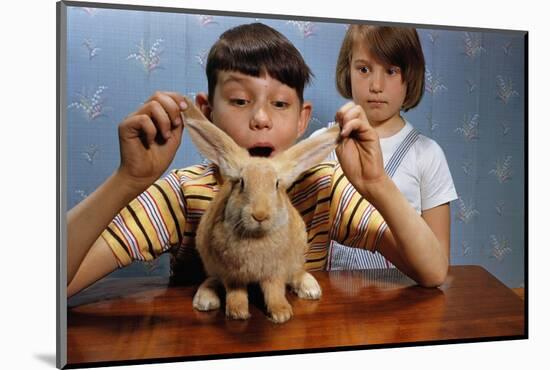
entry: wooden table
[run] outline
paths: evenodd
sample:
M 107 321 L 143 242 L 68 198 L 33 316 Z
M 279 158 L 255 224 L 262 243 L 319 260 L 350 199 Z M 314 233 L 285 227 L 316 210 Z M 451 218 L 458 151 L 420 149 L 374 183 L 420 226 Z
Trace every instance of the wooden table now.
M 250 320 L 236 321 L 225 318 L 223 311 L 200 312 L 193 310 L 191 302 L 196 286 L 169 286 L 167 278 L 141 278 L 105 279 L 70 299 L 68 312 L 67 353 L 68 365 L 88 366 L 104 363 L 134 363 L 263 355 L 272 351 L 279 354 L 315 352 L 331 350 L 380 347 L 398 344 L 422 342 L 428 344 L 496 339 L 517 339 L 526 338 L 525 302 L 480 266 L 453 266 L 445 283 L 440 288 L 430 289 L 422 288 L 396 270 L 375 270 L 314 273 L 324 291 L 321 301 L 305 301 L 288 292 L 289 302 L 293 305 L 294 317 L 285 324 L 274 324 L 266 318 L 259 289 L 251 287 Z

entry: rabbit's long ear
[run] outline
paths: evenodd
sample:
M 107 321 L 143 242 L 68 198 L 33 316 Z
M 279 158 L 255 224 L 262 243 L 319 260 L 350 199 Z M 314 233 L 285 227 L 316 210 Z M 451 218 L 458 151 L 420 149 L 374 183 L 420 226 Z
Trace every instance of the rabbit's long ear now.
M 303 172 L 326 159 L 332 150 L 334 150 L 340 141 L 340 129 L 339 125 L 335 125 L 319 134 L 308 138 L 296 144 L 274 159 L 278 169 L 279 179 L 284 187 L 289 187 Z
M 183 113 L 184 117 L 185 127 L 188 131 L 193 142 L 200 152 L 207 158 L 216 164 L 220 169 L 221 175 L 225 177 L 234 178 L 238 177 L 240 172 L 240 168 L 243 162 L 248 156 L 248 152 L 236 144 L 232 138 L 208 120 L 196 106 L 186 97 L 188 107 Z

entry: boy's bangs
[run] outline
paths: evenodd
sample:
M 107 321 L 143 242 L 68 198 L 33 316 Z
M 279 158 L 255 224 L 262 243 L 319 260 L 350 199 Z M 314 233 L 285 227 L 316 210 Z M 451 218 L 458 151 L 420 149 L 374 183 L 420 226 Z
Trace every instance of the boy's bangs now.
M 221 71 L 229 71 L 238 72 L 255 77 L 260 77 L 266 73 L 270 76 L 291 87 L 303 92 L 303 88 L 309 81 L 309 71 L 304 71 L 303 64 L 300 60 L 296 60 L 295 56 L 283 49 L 275 50 L 266 48 L 249 48 L 244 47 L 237 50 L 224 50 L 223 55 L 219 56 L 216 70 Z
M 209 98 L 213 97 L 213 93 L 217 82 L 217 71 L 231 71 L 238 72 L 255 77 L 259 77 L 266 73 L 288 86 L 296 90 L 298 97 L 302 102 L 304 88 L 309 82 L 312 75 L 311 71 L 301 56 L 300 52 L 281 34 L 275 30 L 261 24 L 251 24 L 238 27 L 223 34 L 210 51 L 208 58 L 206 70 L 208 78 L 209 92 Z

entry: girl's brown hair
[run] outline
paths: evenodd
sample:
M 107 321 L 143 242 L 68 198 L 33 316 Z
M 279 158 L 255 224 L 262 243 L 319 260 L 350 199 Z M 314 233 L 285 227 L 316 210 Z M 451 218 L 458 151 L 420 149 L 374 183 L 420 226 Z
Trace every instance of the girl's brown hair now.
M 336 82 L 339 93 L 348 100 L 352 98 L 350 71 L 350 66 L 354 46 L 361 44 L 367 47 L 368 52 L 381 63 L 390 66 L 400 67 L 403 81 L 407 83 L 407 90 L 402 109 L 406 111 L 418 105 L 422 97 L 424 89 L 425 62 L 420 41 L 416 29 L 403 27 L 389 27 L 362 25 L 350 25 L 342 44 L 337 62 L 336 73 Z

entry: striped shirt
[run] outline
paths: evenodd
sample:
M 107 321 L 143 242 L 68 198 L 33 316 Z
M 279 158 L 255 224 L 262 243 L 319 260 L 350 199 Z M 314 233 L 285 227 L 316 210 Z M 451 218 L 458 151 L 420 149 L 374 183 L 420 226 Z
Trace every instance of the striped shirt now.
M 159 180 L 126 206 L 113 220 L 102 234 L 116 258 L 119 268 L 128 265 L 133 261 L 150 261 L 165 252 L 171 252 L 171 274 L 197 272 L 203 270 L 195 248 L 195 235 L 200 219 L 219 189 L 217 167 L 212 164 L 202 164 L 170 172 L 167 176 Z M 324 270 L 327 266 L 329 245 L 332 239 L 349 246 L 371 250 L 375 250 L 386 228 L 386 223 L 376 209 L 359 194 L 348 181 L 337 162 L 325 162 L 314 167 L 303 173 L 288 190 L 288 194 L 293 204 L 301 214 L 306 225 L 309 247 L 306 257 L 306 270 Z

